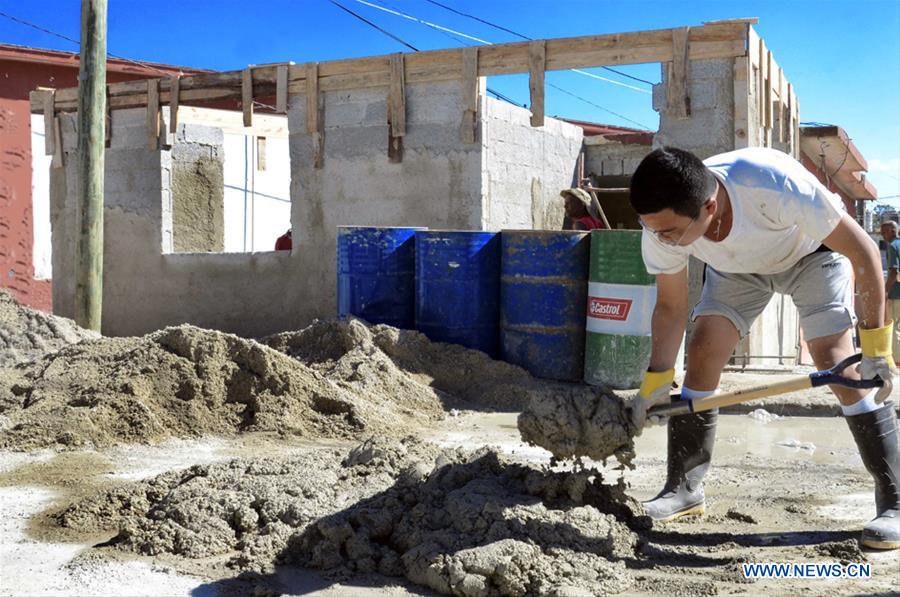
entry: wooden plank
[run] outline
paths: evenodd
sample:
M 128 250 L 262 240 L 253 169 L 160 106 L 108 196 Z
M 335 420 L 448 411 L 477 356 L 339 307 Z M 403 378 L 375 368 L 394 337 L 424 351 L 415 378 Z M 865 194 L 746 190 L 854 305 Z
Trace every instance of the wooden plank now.
M 277 66 L 276 85 L 276 111 L 283 113 L 287 113 L 288 101 L 288 64 Z
M 266 137 L 260 136 L 256 138 L 256 152 L 257 160 L 256 169 L 259 171 L 266 171 Z
M 788 139 L 787 140 L 790 149 L 790 153 L 793 154 L 793 147 L 796 142 L 794 135 L 793 106 L 793 89 L 791 83 L 787 83 L 787 95 L 785 107 L 783 114 L 787 122 L 786 127 Z
M 51 131 L 54 141 L 54 151 L 51 163 L 51 168 L 60 168 L 64 166 L 64 158 L 60 116 L 56 115 L 53 119 Z
M 306 119 L 307 131 L 311 137 L 314 155 L 313 164 L 314 168 L 321 169 L 324 165 L 324 120 L 322 112 L 323 104 L 320 96 L 319 77 L 319 63 L 314 62 L 305 64 L 306 100 Z
M 734 116 L 734 149 L 749 147 L 750 142 L 750 130 L 749 107 L 752 100 L 750 93 L 750 57 L 739 57 L 734 59 L 733 74 Z
M 243 115 L 243 122 L 245 127 L 252 127 L 253 105 L 253 72 L 251 68 L 247 67 L 242 71 L 241 96 L 241 100 Z
M 776 65 L 778 72 L 778 98 L 775 102 L 777 106 L 776 109 L 778 116 L 778 143 L 784 143 L 785 134 L 784 131 L 784 71 L 781 70 L 781 67 Z
M 151 79 L 146 81 L 147 91 L 147 107 L 146 112 L 147 134 L 148 147 L 155 150 L 159 148 L 159 138 L 160 134 L 159 119 L 159 91 L 158 87 L 159 79 Z
M 306 120 L 307 132 L 311 134 L 319 132 L 319 124 L 318 120 L 319 114 L 319 105 L 320 101 L 319 94 L 319 82 L 318 71 L 319 65 L 315 62 L 305 64 L 306 71 L 306 75 L 305 79 L 306 83 Z
M 401 137 L 406 135 L 406 106 L 405 95 L 404 56 L 401 52 L 391 56 L 391 73 L 388 103 L 389 107 L 389 116 L 392 129 L 392 135 L 395 137 Z
M 176 75 L 171 78 L 170 83 L 169 101 L 170 109 L 170 123 L 169 132 L 175 134 L 177 130 L 179 105 L 180 101 L 180 75 Z
M 476 143 L 476 138 L 479 84 L 478 79 L 478 46 L 463 48 L 461 53 L 463 66 L 462 89 L 463 112 L 461 126 L 461 139 L 463 143 Z
M 54 111 L 55 95 L 55 90 L 45 90 L 43 93 L 43 100 L 44 112 L 43 117 L 44 121 L 45 143 L 45 155 L 55 155 L 55 115 Z
M 758 115 L 761 128 L 765 128 L 765 104 L 766 68 L 766 49 L 764 40 L 759 39 L 758 58 L 759 69 L 758 74 L 759 78 L 758 83 Z
M 772 52 L 768 50 L 766 52 L 766 81 L 764 97 L 765 95 L 765 127 L 770 130 L 773 128 L 773 89 Z
M 528 48 L 529 56 L 529 79 L 530 101 L 531 118 L 530 122 L 532 127 L 539 127 L 544 125 L 544 104 L 546 53 L 546 42 L 543 40 L 529 42 Z
M 794 113 L 793 117 L 794 125 L 794 136 L 795 140 L 794 147 L 794 155 L 795 159 L 800 159 L 800 104 L 796 94 L 793 97 L 793 103 Z
M 106 84 L 106 99 L 105 112 L 104 125 L 105 143 L 105 147 L 108 148 L 111 146 L 112 129 L 112 124 L 111 109 L 108 96 L 109 86 Z
M 655 62 L 669 62 L 673 60 L 672 29 L 655 30 L 546 40 L 544 71 Z M 389 85 L 389 56 L 378 56 L 365 58 L 324 62 L 320 65 L 320 89 L 325 91 Z M 731 58 L 746 55 L 748 24 L 738 21 L 692 28 L 688 59 Z M 414 53 L 406 57 L 406 84 L 462 78 L 462 68 L 458 49 Z M 528 41 L 480 47 L 478 75 L 484 76 L 530 72 Z M 187 91 L 218 90 L 215 99 L 239 97 L 243 81 L 242 70 L 181 77 L 181 99 L 187 99 Z M 277 86 L 278 65 L 254 67 L 252 77 L 257 97 L 263 95 L 261 85 Z M 142 81 L 111 84 L 109 97 L 113 100 L 125 96 L 143 96 Z M 77 110 L 77 87 L 57 90 L 56 110 Z M 289 89 L 305 77 L 305 70 L 299 65 L 288 69 Z M 123 101 L 118 105 L 131 107 L 141 105 L 139 97 Z M 167 78 L 160 83 L 160 94 L 170 92 L 170 83 Z M 44 107 L 32 103 L 32 111 L 39 114 Z M 197 93 L 196 99 L 214 99 Z M 222 93 L 226 89 L 232 93 Z
M 673 30 L 672 37 L 673 59 L 669 66 L 669 75 L 667 93 L 667 103 L 673 117 L 683 119 L 690 117 L 690 101 L 688 83 L 690 32 L 689 26 Z

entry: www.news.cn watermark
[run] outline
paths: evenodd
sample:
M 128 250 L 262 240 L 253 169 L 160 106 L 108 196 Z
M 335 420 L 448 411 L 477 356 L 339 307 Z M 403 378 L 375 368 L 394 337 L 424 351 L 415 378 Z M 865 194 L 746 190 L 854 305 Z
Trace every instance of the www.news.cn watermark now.
M 805 563 L 745 563 L 741 564 L 742 571 L 745 578 L 759 579 L 764 578 L 845 578 L 862 579 L 871 577 L 871 564 L 865 563 L 849 563 L 845 565 L 840 563 Z

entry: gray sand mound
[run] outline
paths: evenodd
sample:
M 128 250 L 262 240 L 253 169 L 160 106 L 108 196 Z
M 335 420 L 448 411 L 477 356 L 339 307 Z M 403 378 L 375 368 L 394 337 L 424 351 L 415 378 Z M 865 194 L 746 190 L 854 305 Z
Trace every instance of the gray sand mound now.
M 85 532 L 119 529 L 114 546 L 144 554 L 170 553 L 188 558 L 221 558 L 237 569 L 268 572 L 281 563 L 318 567 L 340 577 L 370 572 L 405 578 L 448 595 L 597 595 L 629 588 L 633 580 L 623 561 L 635 558 L 640 540 L 635 530 L 648 528 L 648 519 L 640 515 L 640 507 L 617 486 L 604 485 L 589 472 L 551 472 L 510 462 L 493 451 L 442 451 L 410 439 L 369 441 L 345 454 L 327 449 L 292 458 L 271 458 L 195 467 L 102 493 L 67 508 L 56 517 L 61 526 Z
M 483 353 L 455 345 L 432 342 L 421 333 L 380 325 L 369 327 L 359 321 L 318 321 L 302 331 L 279 334 L 265 339 L 267 344 L 292 356 L 339 383 L 348 390 L 376 395 L 394 393 L 402 403 L 416 396 L 432 396 L 442 402 L 445 408 L 491 408 L 501 410 L 522 410 L 518 424 L 524 441 L 545 448 L 560 460 L 585 456 L 602 462 L 612 455 L 627 465 L 633 457 L 633 430 L 623 401 L 611 391 L 589 386 L 536 379 L 520 368 L 501 361 L 492 360 Z
M 97 338 L 100 334 L 80 328 L 71 320 L 55 316 L 20 305 L 6 290 L 0 289 L 0 368 L 11 367 L 17 364 L 32 361 L 46 353 L 83 340 Z
M 493 360 L 484 353 L 457 345 L 430 341 L 423 333 L 382 325 L 368 326 L 360 320 L 320 320 L 301 331 L 278 334 L 264 339 L 266 344 L 295 358 L 332 379 L 338 379 L 349 389 L 410 397 L 425 394 L 441 400 L 445 407 L 491 409 L 510 411 L 519 411 L 527 400 L 527 390 L 535 381 L 523 369 L 502 361 Z
M 70 447 L 88 446 L 101 447 L 123 442 L 150 442 L 172 437 L 195 437 L 210 434 L 232 434 L 245 431 L 270 431 L 307 437 L 358 437 L 366 433 L 402 434 L 412 426 L 442 417 L 440 403 L 426 396 L 398 403 L 390 392 L 370 400 L 369 396 L 350 393 L 296 360 L 252 340 L 184 325 L 155 332 L 141 338 L 102 338 L 68 346 L 27 367 L 0 372 L 0 414 L 5 418 L 0 447 L 25 450 L 54 445 Z

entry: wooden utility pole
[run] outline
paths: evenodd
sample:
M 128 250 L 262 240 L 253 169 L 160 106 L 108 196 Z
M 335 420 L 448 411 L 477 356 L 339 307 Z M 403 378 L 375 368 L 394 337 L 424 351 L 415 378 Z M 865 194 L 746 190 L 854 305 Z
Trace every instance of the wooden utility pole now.
M 80 62 L 78 108 L 78 192 L 76 261 L 75 316 L 76 323 L 85 328 L 100 332 L 101 324 L 103 279 L 103 245 L 104 171 L 106 92 L 106 62 L 107 0 L 82 0 Z

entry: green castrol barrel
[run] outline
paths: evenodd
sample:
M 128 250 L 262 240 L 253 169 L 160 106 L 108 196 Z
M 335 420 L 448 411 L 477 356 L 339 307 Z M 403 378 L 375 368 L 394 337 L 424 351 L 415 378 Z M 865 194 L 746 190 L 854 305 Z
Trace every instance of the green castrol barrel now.
M 651 320 L 656 298 L 655 276 L 647 273 L 641 254 L 641 231 L 625 230 L 594 230 L 591 234 L 591 250 L 588 291 L 585 356 L 585 381 L 590 384 L 605 385 L 614 389 L 633 389 L 639 386 L 649 363 L 651 348 Z

